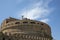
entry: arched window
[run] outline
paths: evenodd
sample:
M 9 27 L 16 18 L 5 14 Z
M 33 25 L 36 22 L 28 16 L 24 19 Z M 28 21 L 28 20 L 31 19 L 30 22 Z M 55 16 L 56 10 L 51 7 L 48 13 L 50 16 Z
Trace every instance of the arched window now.
M 35 22 L 30 22 L 31 24 L 35 24 Z
M 29 22 L 23 22 L 25 24 Z
M 43 23 L 40 25 L 45 25 Z
M 37 24 L 39 24 L 38 22 Z
M 6 21 L 7 24 L 9 21 Z
M 20 24 L 20 22 L 16 22 L 15 24 Z

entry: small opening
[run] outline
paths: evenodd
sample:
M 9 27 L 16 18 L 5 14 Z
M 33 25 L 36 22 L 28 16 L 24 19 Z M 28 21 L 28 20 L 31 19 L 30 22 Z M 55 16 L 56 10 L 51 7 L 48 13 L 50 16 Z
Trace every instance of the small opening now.
M 11 40 L 10 37 L 9 40 Z
M 5 40 L 5 38 L 2 39 Z
M 38 22 L 37 24 L 39 24 Z
M 31 24 L 35 24 L 35 22 L 30 22 Z
M 5 35 L 7 35 L 7 32 L 5 32 Z
M 45 24 L 40 24 L 43 25 Z
M 6 21 L 7 24 L 9 21 Z
M 20 24 L 20 22 L 16 22 L 15 24 Z
M 22 22 L 25 23 L 29 23 L 27 22 Z

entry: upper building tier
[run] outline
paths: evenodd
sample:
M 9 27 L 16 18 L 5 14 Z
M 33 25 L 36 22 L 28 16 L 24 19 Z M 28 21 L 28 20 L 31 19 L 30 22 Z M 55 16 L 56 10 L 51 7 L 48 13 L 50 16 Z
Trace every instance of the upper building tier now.
M 39 31 L 43 31 L 49 35 L 51 35 L 51 28 L 49 27 L 49 25 L 46 24 L 47 24 L 40 21 L 32 20 L 31 19 L 23 18 L 22 20 L 17 19 L 10 17 L 4 20 L 4 21 L 2 22 L 2 25 L 1 25 L 1 31 L 4 31 L 4 30 L 10 29 L 13 30 L 13 29 L 18 29 L 26 32 L 39 32 Z M 12 29 L 12 28 L 14 28 Z M 7 32 L 9 32 L 7 31 Z

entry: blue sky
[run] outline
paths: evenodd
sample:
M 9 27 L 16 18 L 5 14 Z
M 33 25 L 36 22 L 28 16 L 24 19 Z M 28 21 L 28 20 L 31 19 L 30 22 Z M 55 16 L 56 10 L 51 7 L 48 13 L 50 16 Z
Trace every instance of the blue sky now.
M 59 33 L 60 29 L 60 0 L 0 0 L 0 25 L 2 23 L 2 19 L 3 20 L 6 18 L 11 17 L 9 16 L 20 19 L 22 15 L 26 18 L 37 20 L 44 22 L 50 25 L 52 30 L 50 31 L 52 31 L 52 35 L 55 40 L 59 40 L 60 38 L 60 31 Z

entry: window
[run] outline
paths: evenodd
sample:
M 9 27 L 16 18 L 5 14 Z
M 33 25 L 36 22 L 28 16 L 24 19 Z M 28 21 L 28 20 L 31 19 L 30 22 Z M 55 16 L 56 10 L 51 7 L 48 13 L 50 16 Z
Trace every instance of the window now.
M 7 24 L 9 21 L 6 21 Z
M 22 22 L 25 23 L 29 23 L 27 22 Z
M 20 22 L 16 22 L 15 24 L 20 24 Z
M 40 24 L 43 25 L 45 24 Z
M 31 24 L 35 24 L 35 22 L 30 22 Z
M 37 24 L 39 24 L 38 22 Z

